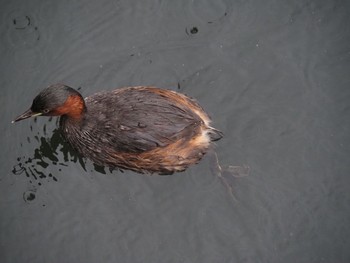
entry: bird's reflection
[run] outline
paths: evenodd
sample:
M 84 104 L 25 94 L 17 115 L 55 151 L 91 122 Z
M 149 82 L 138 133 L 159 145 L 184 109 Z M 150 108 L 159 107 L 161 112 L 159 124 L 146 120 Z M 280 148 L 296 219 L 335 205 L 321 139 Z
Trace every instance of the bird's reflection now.
M 55 128 L 52 132 L 50 131 L 51 136 L 48 136 L 46 132 L 46 124 L 43 127 L 43 135 L 40 134 L 27 138 L 28 143 L 31 143 L 33 138 L 39 143 L 38 147 L 34 149 L 32 156 L 22 156 L 17 158 L 17 162 L 12 169 L 12 173 L 16 175 L 24 175 L 29 178 L 31 183 L 36 181 L 40 186 L 43 179 L 58 181 L 58 176 L 52 174 L 51 169 L 48 169 L 50 165 L 61 166 L 67 167 L 70 162 L 79 163 L 86 172 L 86 160 L 76 152 L 64 138 L 59 128 Z M 94 165 L 94 170 L 100 173 L 106 174 L 105 168 L 100 166 Z M 33 131 L 33 127 L 31 126 L 31 131 Z M 52 122 L 52 119 L 48 120 Z

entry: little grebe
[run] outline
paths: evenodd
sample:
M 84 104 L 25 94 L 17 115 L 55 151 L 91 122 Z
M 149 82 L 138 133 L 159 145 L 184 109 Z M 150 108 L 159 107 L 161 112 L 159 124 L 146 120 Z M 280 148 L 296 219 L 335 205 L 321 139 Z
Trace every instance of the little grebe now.
M 100 92 L 88 97 L 84 100 L 80 93 L 74 89 L 62 84 L 56 84 L 50 86 L 39 93 L 33 101 L 31 108 L 16 118 L 13 122 L 36 116 L 60 116 L 60 126 L 67 141 L 82 155 L 91 159 L 94 163 L 114 169 L 118 168 L 131 170 L 142 173 L 172 174 L 174 172 L 183 171 L 190 165 L 198 162 L 208 150 L 211 141 L 222 139 L 222 132 L 210 126 L 210 119 L 199 104 L 193 99 L 174 91 L 144 86 L 123 88 L 108 92 Z

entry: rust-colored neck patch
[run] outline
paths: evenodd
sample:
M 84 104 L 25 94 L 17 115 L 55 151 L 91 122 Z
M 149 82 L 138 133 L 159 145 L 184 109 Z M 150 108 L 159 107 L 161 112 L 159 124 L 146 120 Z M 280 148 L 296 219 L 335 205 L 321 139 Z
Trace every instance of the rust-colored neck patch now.
M 71 118 L 75 119 L 79 119 L 81 117 L 83 110 L 84 112 L 85 105 L 83 99 L 79 96 L 75 95 L 70 95 L 62 106 L 56 108 L 53 113 L 55 115 L 66 115 Z

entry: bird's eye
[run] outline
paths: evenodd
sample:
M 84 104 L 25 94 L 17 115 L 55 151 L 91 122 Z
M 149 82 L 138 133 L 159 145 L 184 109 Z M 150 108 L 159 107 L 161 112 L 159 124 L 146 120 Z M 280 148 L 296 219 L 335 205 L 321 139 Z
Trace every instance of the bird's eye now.
M 51 111 L 48 109 L 44 109 L 43 112 L 45 114 L 49 113 Z

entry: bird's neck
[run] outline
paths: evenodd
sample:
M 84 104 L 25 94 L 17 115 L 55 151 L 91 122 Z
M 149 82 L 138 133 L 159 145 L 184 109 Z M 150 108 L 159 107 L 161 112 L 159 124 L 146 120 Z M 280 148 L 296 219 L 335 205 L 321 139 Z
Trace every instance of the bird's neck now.
M 75 119 L 77 120 L 82 118 L 86 109 L 85 103 L 83 99 L 80 95 L 72 95 L 67 98 L 67 99 L 63 105 L 55 109 L 55 115 L 64 115 L 68 117 L 70 119 Z

